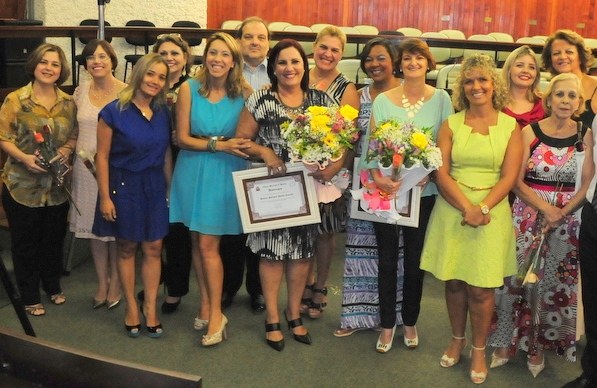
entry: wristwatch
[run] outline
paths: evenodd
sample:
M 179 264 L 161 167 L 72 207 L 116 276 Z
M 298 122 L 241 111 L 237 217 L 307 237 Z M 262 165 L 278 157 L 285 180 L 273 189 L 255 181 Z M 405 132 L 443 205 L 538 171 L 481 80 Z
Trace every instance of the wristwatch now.
M 482 202 L 479 202 L 479 205 L 481 209 L 481 213 L 484 215 L 490 214 L 489 213 L 490 211 L 489 206 Z

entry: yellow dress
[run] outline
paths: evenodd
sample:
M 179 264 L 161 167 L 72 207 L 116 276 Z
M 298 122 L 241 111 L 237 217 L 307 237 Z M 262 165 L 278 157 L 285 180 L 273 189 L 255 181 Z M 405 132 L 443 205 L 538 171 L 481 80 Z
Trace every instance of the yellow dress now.
M 504 277 L 515 274 L 517 270 L 515 254 L 515 237 L 510 208 L 506 197 L 491 210 L 491 223 L 476 228 L 461 225 L 462 216 L 460 210 L 451 206 L 441 195 L 437 200 L 430 219 L 421 260 L 421 269 L 428 271 L 441 280 L 461 280 L 473 286 L 491 288 L 502 286 Z M 472 203 L 476 204 L 484 199 L 490 190 L 472 190 L 468 187 L 491 187 L 499 181 L 502 164 L 511 134 L 517 125 L 515 119 L 503 113 L 499 112 L 496 126 L 490 126 L 488 136 L 472 132 L 472 128 L 464 124 L 465 110 L 448 117 L 453 136 L 450 176 L 459 182 L 462 191 Z

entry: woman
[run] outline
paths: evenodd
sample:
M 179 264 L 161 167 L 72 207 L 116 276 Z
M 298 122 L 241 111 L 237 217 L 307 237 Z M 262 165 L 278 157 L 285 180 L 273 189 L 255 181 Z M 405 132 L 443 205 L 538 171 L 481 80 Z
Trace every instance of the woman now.
M 84 67 L 91 76 L 91 81 L 81 84 L 76 88 L 73 96 L 77 107 L 77 119 L 80 131 L 76 147 L 76 152 L 80 157 L 75 159 L 73 170 L 73 198 L 81 213 L 71 209 L 69 217 L 71 231 L 76 238 L 88 239 L 91 253 L 94 263 L 98 280 L 98 285 L 92 304 L 92 309 L 98 309 L 106 305 L 109 310 L 119 306 L 121 297 L 120 282 L 118 277 L 116 243 L 113 236 L 99 237 L 92 233 L 92 228 L 94 219 L 98 193 L 97 183 L 93 169 L 89 169 L 85 164 L 92 162 L 97 148 L 97 125 L 99 112 L 107 104 L 117 98 L 118 93 L 127 85 L 114 77 L 113 73 L 118 63 L 115 51 L 107 41 L 94 39 L 89 42 L 82 51 L 82 55 L 85 59 Z
M 502 69 L 502 75 L 509 94 L 509 99 L 507 105 L 501 110 L 505 113 L 515 118 L 521 127 L 525 126 L 543 119 L 545 116 L 543 105 L 538 93 L 538 88 L 540 80 L 539 73 L 539 67 L 535 53 L 526 45 L 513 50 L 507 58 Z
M 493 353 L 491 367 L 503 366 L 519 348 L 528 352 L 528 368 L 535 378 L 544 368 L 544 351 L 552 349 L 574 362 L 576 355 L 576 335 L 578 267 L 578 234 L 580 219 L 576 211 L 585 203 L 585 196 L 595 168 L 592 162 L 593 134 L 589 128 L 578 126 L 574 118 L 583 111 L 582 86 L 577 76 L 565 72 L 552 79 L 544 95 L 544 104 L 548 117 L 523 129 L 523 161 L 514 191 L 517 196 L 513 206 L 513 221 L 517 236 L 517 262 L 522 266 L 535 238 L 543 233 L 544 243 L 540 253 L 545 265 L 545 271 L 540 273 L 536 293 L 529 287 L 521 287 L 520 279 L 513 277 L 507 278 L 503 289 L 498 291 L 498 317 L 497 326 L 488 344 L 499 348 Z M 578 166 L 575 153 L 584 150 L 585 156 L 582 171 L 580 187 L 575 187 Z M 536 324 L 529 316 L 540 319 Z
M 516 273 L 515 244 L 507 195 L 515 183 L 522 154 L 520 132 L 515 119 L 501 112 L 508 94 L 502 80 L 497 73 L 493 61 L 485 55 L 475 55 L 464 61 L 454 89 L 453 102 L 458 113 L 450 116 L 440 129 L 438 138 L 443 164 L 436 173 L 437 181 L 441 195 L 437 200 L 430 218 L 421 260 L 421 268 L 432 273 L 438 279 L 446 281 L 445 292 L 453 339 L 440 360 L 441 367 L 451 367 L 459 362 L 461 352 L 466 345 L 465 334 L 467 313 L 471 312 L 472 340 L 470 378 L 473 383 L 479 384 L 485 381 L 487 374 L 484 351 L 494 305 L 494 288 L 502 286 L 504 277 Z
M 283 39 L 270 50 L 267 69 L 272 85 L 271 89 L 256 91 L 247 101 L 237 129 L 237 137 L 255 139 L 245 151 L 252 156 L 264 162 L 271 174 L 284 174 L 286 170 L 284 162 L 289 162 L 289 156 L 280 133 L 280 124 L 291 120 L 310 106 L 327 106 L 331 104 L 330 98 L 323 92 L 309 88 L 308 60 L 299 43 L 289 39 Z M 284 347 L 284 338 L 281 331 L 278 307 L 278 294 L 284 270 L 287 284 L 287 305 L 284 315 L 295 340 L 307 344 L 311 344 L 311 338 L 300 317 L 301 294 L 305 287 L 310 262 L 314 253 L 314 243 L 317 232 L 317 225 L 307 225 L 266 231 L 250 234 L 248 238 L 248 244 L 252 251 L 260 256 L 260 275 L 266 307 L 265 331 L 267 344 L 280 352 Z
M 343 337 L 348 336 L 359 330 L 379 328 L 379 309 L 371 307 L 378 301 L 377 273 L 378 263 L 377 243 L 372 222 L 368 221 L 349 218 L 346 227 L 346 239 L 342 307 L 340 327 L 333 332 L 336 337 Z M 361 136 L 356 148 L 356 155 L 361 156 L 365 139 L 364 135 L 369 127 L 369 122 L 373 100 L 380 94 L 396 87 L 401 83 L 395 68 L 397 54 L 395 46 L 388 40 L 384 38 L 372 38 L 365 46 L 361 55 L 360 68 L 374 82 L 358 91 L 360 98 L 360 109 L 358 121 Z M 403 274 L 399 273 L 397 278 L 401 278 Z
M 308 281 L 303 297 L 302 313 L 308 313 L 310 318 L 320 318 L 323 311 L 327 304 L 327 283 L 331 262 L 335 247 L 335 233 L 344 230 L 344 225 L 346 221 L 346 202 L 343 196 L 333 202 L 319 204 L 322 221 L 316 243 L 316 255 L 317 279 L 312 264 Z M 337 68 L 338 63 L 341 59 L 346 42 L 346 35 L 338 27 L 328 26 L 319 32 L 313 45 L 314 50 L 313 57 L 316 65 L 309 71 L 310 87 L 316 89 L 325 91 L 337 105 L 342 106 L 347 104 L 357 109 L 359 108 L 359 97 L 355 85 L 346 78 Z M 347 160 L 353 160 L 346 155 L 331 168 L 314 174 L 314 178 L 329 182 L 338 172 Z
M 29 55 L 24 69 L 31 80 L 29 84 L 9 94 L 0 109 L 0 148 L 8 155 L 3 171 L 2 203 L 6 213 L 11 233 L 11 246 L 13 265 L 19 291 L 27 313 L 33 316 L 43 316 L 46 311 L 40 299 L 40 282 L 51 303 L 59 306 L 67 300 L 61 289 L 60 280 L 62 269 L 63 243 L 66 233 L 69 204 L 65 188 L 69 187 L 68 174 L 62 186 L 53 176 L 57 171 L 60 175 L 69 169 L 71 156 L 76 144 L 78 133 L 75 104 L 72 98 L 58 88 L 69 76 L 69 67 L 62 48 L 52 44 L 42 44 Z M 55 147 L 50 153 L 57 156 L 45 162 L 52 162 L 53 174 L 41 166 L 37 153 L 42 147 L 35 138 L 44 132 L 44 127 L 49 130 L 43 134 L 46 145 L 53 143 Z
M 167 292 L 167 296 L 161 306 L 161 311 L 166 314 L 174 313 L 180 304 L 182 296 L 186 295 L 189 290 L 189 280 L 191 261 L 191 243 L 188 228 L 181 223 L 171 223 L 168 234 L 164 239 L 164 244 L 166 252 L 166 261 L 163 267 L 163 277 Z M 191 66 L 193 62 L 188 43 L 177 33 L 159 35 L 152 51 L 162 56 L 168 65 L 169 69 L 167 100 L 168 107 L 172 116 L 180 87 L 189 77 Z M 171 147 L 173 164 L 175 164 L 179 150 L 176 139 L 176 131 L 173 122 L 172 127 L 172 142 Z M 196 321 L 200 330 L 204 325 Z M 137 295 L 142 297 L 142 292 Z
M 199 71 L 196 77 L 184 83 L 180 88 L 176 109 L 177 134 L 178 144 L 181 149 L 174 174 L 171 194 L 170 223 L 182 223 L 191 231 L 192 256 L 201 294 L 201 306 L 198 317 L 201 324 L 208 329 L 201 341 L 203 346 L 216 345 L 226 338 L 227 318 L 222 314 L 221 301 L 223 282 L 223 269 L 219 249 L 221 235 L 242 233 L 240 220 L 231 172 L 246 169 L 245 155 L 241 150 L 247 146 L 248 140 L 231 138 L 234 134 L 244 102 L 252 90 L 242 75 L 242 57 L 237 41 L 226 33 L 217 33 L 208 38 L 204 56 L 204 66 Z
M 418 39 L 406 39 L 399 44 L 397 60 L 398 70 L 404 79 L 402 85 L 381 94 L 376 99 L 373 104 L 370 131 L 375 128 L 376 123 L 391 119 L 397 119 L 403 122 L 412 122 L 420 128 L 428 127 L 433 128 L 433 137 L 436 138 L 440 126 L 453 111 L 449 95 L 443 90 L 437 89 L 425 83 L 427 71 L 435 69 L 435 62 L 426 43 Z M 404 245 L 404 278 L 403 287 L 402 320 L 404 324 L 404 343 L 409 348 L 416 348 L 418 344 L 418 334 L 415 326 L 419 315 L 424 273 L 419 267 L 422 248 L 428 221 L 438 191 L 433 183 L 429 184 L 430 177 L 426 177 L 418 184 L 425 187 L 422 195 L 420 209 L 419 228 L 402 227 Z M 377 352 L 386 353 L 391 349 L 396 326 L 396 316 L 395 312 L 397 289 L 396 276 L 398 267 L 399 253 L 400 228 L 393 224 L 377 222 L 373 224 L 378 245 L 379 257 L 379 271 L 378 278 L 381 330 L 376 346 Z M 376 161 L 362 164 L 363 168 L 367 168 L 377 187 L 385 192 L 395 194 L 401 183 L 392 181 L 391 177 L 383 176 L 378 169 Z
M 169 145 L 170 131 L 170 118 L 166 103 L 166 92 L 165 85 L 168 78 L 168 66 L 161 56 L 152 53 L 142 57 L 134 67 L 130 83 L 119 95 L 119 99 L 110 103 L 100 111 L 97 132 L 97 149 L 96 162 L 99 198 L 92 232 L 99 236 L 115 236 L 117 245 L 119 274 L 122 288 L 127 305 L 124 323 L 128 336 L 138 337 L 141 330 L 141 321 L 134 293 L 135 281 L 135 256 L 139 244 L 143 253 L 141 269 L 145 297 L 141 308 L 148 334 L 151 338 L 158 338 L 164 333 L 155 309 L 161 270 L 161 258 L 162 240 L 168 229 L 167 191 L 171 174 L 171 158 Z
M 562 73 L 573 73 L 581 80 L 582 88 L 582 96 L 585 106 L 584 112 L 580 114 L 579 118 L 585 127 L 591 127 L 592 123 L 597 111 L 597 79 L 587 74 L 594 60 L 590 49 L 585 46 L 584 40 L 580 35 L 573 31 L 569 30 L 558 30 L 548 37 L 542 52 L 542 61 L 544 66 L 551 74 L 556 75 Z

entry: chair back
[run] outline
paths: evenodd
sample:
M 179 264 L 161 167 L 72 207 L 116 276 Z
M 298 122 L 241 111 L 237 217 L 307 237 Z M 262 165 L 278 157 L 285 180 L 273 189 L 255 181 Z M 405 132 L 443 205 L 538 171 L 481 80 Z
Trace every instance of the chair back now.
M 402 28 L 398 28 L 396 31 L 402 32 L 405 36 L 410 37 L 418 37 L 422 35 L 422 31 L 416 28 L 410 27 L 400 27 Z
M 289 32 L 313 32 L 310 27 L 302 25 L 293 25 L 295 24 L 288 26 L 284 29 L 284 31 Z M 305 53 L 308 56 L 313 54 L 313 42 L 309 41 L 298 41 L 301 46 L 302 46 Z
M 197 28 L 201 28 L 201 27 L 198 23 L 191 21 L 183 20 L 173 22 L 172 27 Z M 187 39 L 183 37 L 186 40 L 190 47 L 198 46 L 202 44 L 202 39 L 200 38 L 191 38 Z
M 85 19 L 80 22 L 79 26 L 99 26 L 99 20 L 97 19 Z M 83 37 L 85 36 L 81 36 L 80 35 L 79 40 L 83 45 L 85 45 L 94 38 Z M 108 26 L 112 25 L 109 22 L 104 20 L 104 26 Z M 110 37 L 106 37 L 105 39 L 106 41 L 111 42 L 112 38 Z
M 134 35 L 125 37 L 126 42 L 134 46 L 143 46 L 145 49 L 145 53 L 149 52 L 149 46 L 153 45 L 156 41 L 156 35 L 152 36 L 148 34 L 141 34 L 139 35 Z M 149 21 L 136 19 L 134 20 L 130 20 L 124 24 L 128 27 L 155 27 L 155 24 Z

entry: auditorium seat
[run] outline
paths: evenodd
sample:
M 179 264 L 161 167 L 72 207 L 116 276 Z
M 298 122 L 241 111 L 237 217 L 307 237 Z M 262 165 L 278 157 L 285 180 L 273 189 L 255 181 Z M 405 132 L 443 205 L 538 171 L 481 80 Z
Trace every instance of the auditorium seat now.
M 400 27 L 402 28 L 398 28 L 396 31 L 403 33 L 405 37 L 418 37 L 422 35 L 422 31 L 416 28 L 412 27 Z
M 125 63 L 123 82 L 127 82 L 127 74 L 128 64 L 131 63 L 131 70 L 139 59 L 145 54 L 149 53 L 149 47 L 156 43 L 156 35 L 152 36 L 148 34 L 144 34 L 137 36 L 129 36 L 125 37 L 126 42 L 130 45 L 134 46 L 134 54 L 124 55 Z M 155 24 L 149 21 L 137 19 L 126 21 L 126 27 L 155 27 Z M 143 47 L 144 51 L 144 54 L 137 54 L 138 47 Z
M 242 21 L 240 20 L 234 20 L 230 19 L 232 20 L 227 20 L 223 21 L 221 25 L 221 29 L 230 30 L 234 30 L 238 28 L 242 23 Z
M 438 31 L 446 35 L 449 39 L 456 40 L 466 40 L 466 35 L 461 30 L 451 29 L 446 29 Z M 450 48 L 451 52 L 450 57 L 451 55 L 451 62 L 458 62 L 462 57 L 465 49 L 459 48 Z
M 432 80 L 436 80 L 440 69 L 451 59 L 451 49 L 447 47 L 436 47 L 430 46 L 430 51 L 433 57 L 436 62 L 436 69 L 428 72 L 425 79 Z M 419 38 L 445 39 L 449 39 L 445 34 L 437 32 L 425 32 Z
M 498 43 L 499 42 L 513 43 L 514 41 L 513 37 L 509 34 L 501 32 L 492 32 L 487 35 L 494 37 Z M 498 51 L 496 55 L 496 60 L 498 65 L 503 64 L 509 55 L 511 51 Z
M 372 25 L 355 25 L 354 28 L 356 28 L 361 34 L 368 35 L 378 35 L 379 31 L 377 27 Z
M 464 49 L 463 58 L 466 59 L 471 56 L 475 54 L 483 54 L 489 56 L 492 60 L 496 61 L 496 51 L 491 50 L 473 49 Z M 483 34 L 475 34 L 468 37 L 467 41 L 479 41 L 492 42 L 496 42 L 495 38 L 489 35 Z
M 80 68 L 85 65 L 86 59 L 81 55 L 83 54 L 79 54 L 75 56 L 75 60 L 77 64 L 77 70 L 74 76 L 75 80 L 75 85 L 79 85 L 80 73 Z M 85 19 L 80 22 L 79 26 L 99 26 L 99 19 Z M 88 44 L 93 38 L 84 37 L 79 35 L 79 42 L 84 46 Z M 110 26 L 110 23 L 108 21 L 104 21 L 104 26 Z M 106 37 L 105 41 L 111 42 L 112 39 L 110 37 Z
M 359 53 L 359 44 L 355 43 L 346 43 L 343 53 L 343 58 L 356 58 Z M 342 26 L 338 28 L 347 35 L 361 35 L 360 31 L 353 27 Z
M 302 25 L 297 25 L 291 24 L 293 25 L 288 26 L 283 30 L 286 32 L 308 32 L 312 33 L 313 32 L 310 27 Z M 307 56 L 312 55 L 313 53 L 313 42 L 311 41 L 305 41 L 297 40 L 301 45 Z
M 189 28 L 202 28 L 199 24 L 193 21 L 183 20 L 173 22 L 172 27 Z M 193 47 L 199 47 L 202 42 L 202 38 L 188 38 L 184 37 L 184 34 L 180 34 L 187 42 L 192 50 Z M 193 55 L 193 65 L 201 65 L 203 58 L 201 55 Z
M 356 84 L 359 83 L 358 75 L 358 71 L 360 67 L 360 59 L 341 59 L 337 66 L 338 71 L 343 74 L 352 82 Z

